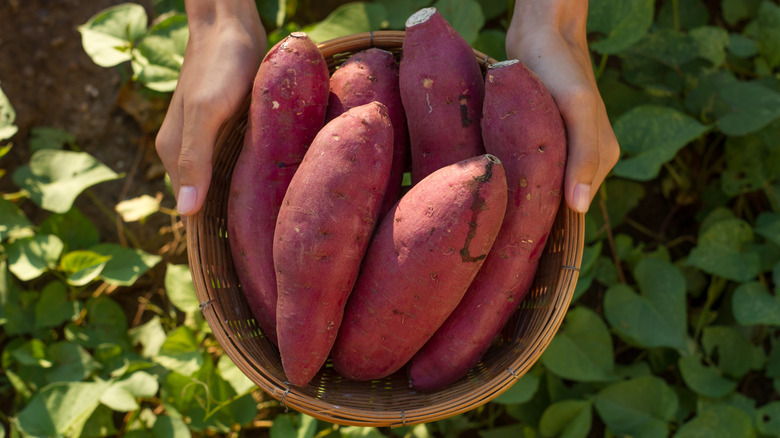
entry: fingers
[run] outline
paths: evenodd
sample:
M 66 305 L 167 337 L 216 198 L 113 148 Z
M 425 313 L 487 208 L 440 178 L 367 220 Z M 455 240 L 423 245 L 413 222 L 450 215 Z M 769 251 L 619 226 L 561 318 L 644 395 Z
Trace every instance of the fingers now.
M 177 211 L 182 215 L 191 215 L 199 211 L 202 206 L 211 181 L 213 149 L 220 125 L 214 122 L 223 118 L 211 117 L 207 112 L 210 105 L 196 104 L 192 110 L 186 113 L 183 121 L 181 147 L 176 165 L 178 177 Z
M 155 142 L 156 151 L 170 178 L 174 196 L 178 199 L 179 183 L 178 167 L 177 163 L 182 141 L 183 111 L 183 103 L 179 92 L 177 90 L 173 95 L 166 115 L 156 137 Z

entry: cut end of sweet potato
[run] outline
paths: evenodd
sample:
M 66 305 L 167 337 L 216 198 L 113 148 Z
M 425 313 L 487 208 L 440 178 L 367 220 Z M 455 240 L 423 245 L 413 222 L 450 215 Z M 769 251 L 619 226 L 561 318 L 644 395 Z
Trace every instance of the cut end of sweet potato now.
M 295 31 L 290 34 L 289 37 L 296 38 L 307 38 L 308 36 L 306 32 L 300 31 Z
M 488 66 L 488 69 L 495 69 L 503 67 L 512 65 L 520 62 L 519 60 L 515 59 L 511 59 L 503 61 L 497 62 Z
M 501 160 L 496 156 L 491 154 L 485 154 L 485 159 L 489 161 L 494 164 L 501 164 Z
M 428 7 L 429 8 L 424 8 L 416 12 L 409 17 L 404 25 L 408 28 L 425 22 L 432 16 L 437 12 L 436 8 Z

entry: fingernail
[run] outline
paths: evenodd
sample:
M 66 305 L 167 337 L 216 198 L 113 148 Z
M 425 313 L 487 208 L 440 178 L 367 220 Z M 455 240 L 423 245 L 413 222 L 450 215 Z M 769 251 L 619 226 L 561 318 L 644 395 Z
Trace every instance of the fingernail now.
M 197 191 L 195 187 L 191 186 L 182 186 L 179 191 L 179 195 L 178 199 L 177 208 L 179 214 L 184 215 L 189 214 L 194 208 L 196 203 L 197 197 Z
M 573 206 L 575 210 L 581 213 L 585 213 L 588 209 L 590 204 L 590 185 L 582 183 L 579 183 L 575 185 L 573 192 Z

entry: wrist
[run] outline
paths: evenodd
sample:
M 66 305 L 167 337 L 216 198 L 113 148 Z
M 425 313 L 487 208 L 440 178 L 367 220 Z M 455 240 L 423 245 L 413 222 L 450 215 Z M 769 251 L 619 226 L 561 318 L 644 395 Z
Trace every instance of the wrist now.
M 588 0 L 516 0 L 513 14 L 508 31 L 507 40 L 507 47 L 508 51 L 520 50 L 524 44 L 534 44 L 533 41 L 551 35 L 558 35 L 570 45 L 579 46 L 587 51 L 587 38 L 586 27 L 588 11 Z
M 232 22 L 236 22 L 248 27 L 251 26 L 258 26 L 262 29 L 255 1 L 251 0 L 185 0 L 185 8 L 191 33 L 193 32 L 197 33 L 201 28 L 218 26 L 224 23 Z

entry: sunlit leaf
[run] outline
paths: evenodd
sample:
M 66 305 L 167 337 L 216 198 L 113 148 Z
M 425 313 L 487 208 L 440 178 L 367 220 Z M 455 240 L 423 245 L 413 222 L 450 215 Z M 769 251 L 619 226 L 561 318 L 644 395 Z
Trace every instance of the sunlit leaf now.
M 0 197 L 0 242 L 5 240 L 8 237 L 23 230 L 31 230 L 33 225 L 30 221 L 16 204 Z
M 245 394 L 256 388 L 256 386 L 253 381 L 248 378 L 235 364 L 227 355 L 222 355 L 218 358 L 217 367 L 221 376 L 233 387 L 237 394 Z
M 99 254 L 92 251 L 84 250 L 76 250 L 63 255 L 60 267 L 68 276 L 67 283 L 77 286 L 83 286 L 97 278 L 111 257 Z
M 656 438 L 667 437 L 669 433 L 669 423 L 673 418 L 678 406 L 678 398 L 674 391 L 660 378 L 653 376 L 645 376 L 615 383 L 605 388 L 598 393 L 595 400 L 595 406 L 599 415 L 611 432 L 620 435 L 627 435 L 637 438 Z
M 129 286 L 135 283 L 137 279 L 162 260 L 161 256 L 150 254 L 140 249 L 127 248 L 117 244 L 111 243 L 102 243 L 89 248 L 90 251 L 106 256 L 110 257 L 100 274 L 101 279 L 108 283 L 112 284 Z
M 18 278 L 23 281 L 28 281 L 36 278 L 43 274 L 46 270 L 55 268 L 59 258 L 63 250 L 64 245 L 60 239 L 55 236 L 42 234 L 36 234 L 35 236 L 15 241 L 7 247 L 8 262 L 8 266 L 11 272 Z
M 174 370 L 184 375 L 190 375 L 196 372 L 201 366 L 203 362 L 203 355 L 198 343 L 191 330 L 184 326 L 180 326 L 169 333 L 168 337 L 161 346 L 157 355 L 154 360 L 170 370 Z
M 132 328 L 128 333 L 134 345 L 142 344 L 141 356 L 149 358 L 157 355 L 167 336 L 162 324 L 159 316 L 155 316 L 142 325 Z
M 166 294 L 173 304 L 181 311 L 187 313 L 191 313 L 199 310 L 199 304 L 192 281 L 190 270 L 188 265 L 178 265 L 168 264 L 166 271 L 165 280 Z
M 655 106 L 639 106 L 622 115 L 615 123 L 614 130 L 624 155 L 614 168 L 615 175 L 639 181 L 646 181 L 657 177 L 663 164 L 673 159 L 677 152 L 690 142 L 707 132 L 708 128 L 689 116 L 672 108 Z
M 105 404 L 115 411 L 126 412 L 137 410 L 139 407 L 137 399 L 154 397 L 160 387 L 158 381 L 154 376 L 142 371 L 133 372 L 128 378 L 114 382 L 103 394 L 100 399 L 101 403 Z
M 18 127 L 14 125 L 16 115 L 15 111 L 8 98 L 0 87 L 0 141 L 8 139 L 15 135 L 18 130 Z
M 125 222 L 129 222 L 142 221 L 151 215 L 159 211 L 161 200 L 159 197 L 155 197 L 145 194 L 138 197 L 122 201 L 117 204 L 115 208 Z
M 36 393 L 27 405 L 21 410 L 16 418 L 16 423 L 22 432 L 31 436 L 78 436 L 82 426 L 92 414 L 99 404 L 99 400 L 103 393 L 110 385 L 106 382 L 70 382 L 66 383 L 56 383 L 46 387 Z
M 387 13 L 385 7 L 379 3 L 353 2 L 340 6 L 334 10 L 322 21 L 304 29 L 304 30 L 313 41 L 319 43 L 338 37 L 344 36 L 356 33 L 373 31 L 383 29 L 387 24 Z
M 133 3 L 126 3 L 105 9 L 92 17 L 84 24 L 78 27 L 81 36 L 83 48 L 96 64 L 103 67 L 110 67 L 131 59 L 130 50 L 135 42 L 146 32 L 148 19 L 145 9 L 142 5 Z
M 175 89 L 183 62 L 184 54 L 189 35 L 186 16 L 182 14 L 174 14 L 155 24 L 149 31 L 138 43 L 137 48 L 134 52 L 133 69 L 136 80 L 153 90 L 161 92 L 171 92 Z
M 185 422 L 181 418 L 168 415 L 163 415 L 157 417 L 152 430 L 154 438 L 192 438 L 192 432 Z
M 70 210 L 76 197 L 84 190 L 96 184 L 120 178 L 118 174 L 87 153 L 62 150 L 42 149 L 33 154 L 28 165 L 18 168 L 14 173 L 13 178 L 15 183 L 29 192 L 32 200 L 41 207 L 47 210 L 58 213 L 64 213 Z

